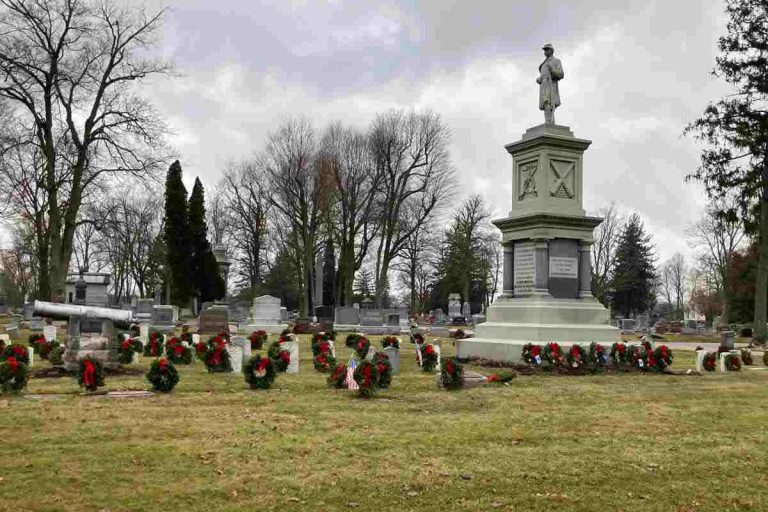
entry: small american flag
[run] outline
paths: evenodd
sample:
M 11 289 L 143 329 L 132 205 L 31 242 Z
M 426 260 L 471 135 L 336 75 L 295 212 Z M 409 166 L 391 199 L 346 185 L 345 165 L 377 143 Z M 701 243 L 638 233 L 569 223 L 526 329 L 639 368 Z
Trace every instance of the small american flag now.
M 348 390 L 359 390 L 359 386 L 354 379 L 354 373 L 356 366 L 356 362 L 354 358 L 355 357 L 351 357 L 348 364 L 346 380 Z

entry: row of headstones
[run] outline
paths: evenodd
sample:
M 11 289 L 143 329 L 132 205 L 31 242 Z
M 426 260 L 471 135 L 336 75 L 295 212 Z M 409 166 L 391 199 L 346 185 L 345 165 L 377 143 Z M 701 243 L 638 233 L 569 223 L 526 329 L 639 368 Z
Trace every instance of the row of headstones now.
M 725 372 L 729 371 L 726 366 L 725 360 L 726 356 L 730 355 L 738 358 L 741 360 L 741 350 L 731 350 L 726 352 L 719 352 L 717 355 L 717 360 L 718 362 L 717 367 L 721 372 Z M 696 372 L 703 373 L 706 371 L 704 367 L 704 360 L 709 353 L 705 350 L 698 350 L 696 353 Z

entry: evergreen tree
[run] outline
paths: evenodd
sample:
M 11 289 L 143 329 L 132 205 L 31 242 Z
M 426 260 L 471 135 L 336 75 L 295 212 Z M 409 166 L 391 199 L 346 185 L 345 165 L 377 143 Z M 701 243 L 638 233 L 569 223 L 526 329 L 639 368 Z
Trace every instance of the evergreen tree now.
M 189 247 L 190 257 L 191 277 L 193 285 L 199 299 L 200 304 L 225 297 L 226 287 L 219 272 L 218 264 L 207 237 L 207 225 L 205 219 L 205 210 L 204 189 L 200 179 L 196 178 L 189 200 L 188 211 L 188 219 L 190 243 Z
M 649 235 L 645 233 L 641 219 L 637 214 L 633 214 L 629 219 L 623 230 L 616 254 L 614 273 L 612 281 L 611 303 L 615 312 L 623 317 L 630 317 L 648 310 L 654 302 L 655 266 L 653 250 Z
M 299 306 L 300 290 L 298 285 L 299 279 L 298 269 L 289 252 L 285 249 L 277 253 L 274 263 L 265 278 L 263 285 L 264 292 L 270 295 L 280 298 L 283 306 L 290 310 L 297 309 Z
M 323 286 L 322 295 L 323 305 L 327 305 L 331 306 L 336 304 L 336 291 L 335 287 L 336 275 L 336 261 L 333 240 L 329 237 L 325 245 L 324 253 L 323 276 Z
M 182 180 L 182 169 L 178 159 L 170 167 L 167 174 L 165 196 L 164 238 L 171 297 L 169 302 L 180 307 L 187 307 L 193 292 L 193 285 L 190 280 L 191 270 L 187 205 L 187 192 Z
M 763 342 L 768 336 L 766 324 L 768 307 L 768 111 L 765 107 L 768 96 L 768 0 L 726 0 L 727 33 L 718 40 L 719 53 L 713 73 L 733 86 L 734 90 L 724 98 L 707 106 L 702 117 L 689 125 L 685 130 L 709 146 L 701 154 L 701 166 L 687 178 L 702 181 L 709 196 L 718 200 L 736 196 L 740 211 L 730 208 L 719 211 L 723 218 L 734 220 L 738 215 L 745 220 L 745 229 L 758 240 L 758 262 L 756 275 L 754 311 L 754 338 Z

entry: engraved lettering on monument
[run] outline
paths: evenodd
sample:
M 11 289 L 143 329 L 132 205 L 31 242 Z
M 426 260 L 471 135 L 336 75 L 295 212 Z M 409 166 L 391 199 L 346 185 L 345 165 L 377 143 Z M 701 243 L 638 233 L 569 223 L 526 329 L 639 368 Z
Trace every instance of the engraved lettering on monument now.
M 578 263 L 577 258 L 561 257 L 549 257 L 549 277 L 554 278 L 577 279 L 578 275 Z
M 535 256 L 533 247 L 529 247 L 517 245 L 514 252 L 514 291 L 517 293 L 524 293 L 531 292 L 534 284 L 535 268 Z
M 575 195 L 574 188 L 575 162 L 571 161 L 551 160 L 550 165 L 553 175 L 553 181 L 549 196 L 564 199 L 573 199 Z
M 518 200 L 523 201 L 527 196 L 538 197 L 536 186 L 536 180 L 535 176 L 538 169 L 538 162 L 534 161 L 519 166 L 519 181 L 520 191 Z

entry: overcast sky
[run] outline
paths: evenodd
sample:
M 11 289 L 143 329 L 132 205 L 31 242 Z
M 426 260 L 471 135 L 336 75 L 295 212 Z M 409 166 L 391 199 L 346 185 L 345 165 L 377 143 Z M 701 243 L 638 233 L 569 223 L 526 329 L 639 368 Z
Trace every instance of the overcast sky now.
M 168 118 L 189 185 L 198 174 L 207 186 L 216 183 L 229 162 L 249 156 L 262 147 L 265 137 L 282 119 L 305 114 L 319 130 L 332 119 L 365 128 L 376 113 L 393 108 L 429 107 L 440 113 L 454 135 L 450 153 L 459 175 L 461 194 L 482 193 L 498 218 L 507 214 L 511 205 L 511 159 L 502 146 L 518 139 L 527 128 L 544 122 L 538 107 L 537 68 L 542 59 L 541 44 L 551 41 L 564 65 L 565 79 L 559 83 L 563 105 L 556 111 L 557 123 L 570 126 L 576 136 L 593 140 L 584 160 L 584 208 L 591 212 L 614 201 L 627 212 L 639 212 L 652 234 L 662 261 L 677 251 L 690 252 L 683 233 L 698 217 L 706 200 L 700 185 L 684 183 L 684 176 L 697 167 L 699 147 L 681 134 L 685 125 L 702 113 L 707 102 L 728 92 L 726 86 L 711 76 L 718 36 L 723 32 L 722 2 L 715 0 L 602 0 L 558 1 L 535 0 L 395 1 L 181 0 L 151 1 L 147 5 L 152 9 L 168 6 L 162 52 L 174 60 L 181 77 L 152 84 L 147 91 Z

